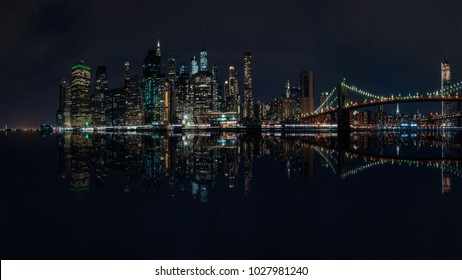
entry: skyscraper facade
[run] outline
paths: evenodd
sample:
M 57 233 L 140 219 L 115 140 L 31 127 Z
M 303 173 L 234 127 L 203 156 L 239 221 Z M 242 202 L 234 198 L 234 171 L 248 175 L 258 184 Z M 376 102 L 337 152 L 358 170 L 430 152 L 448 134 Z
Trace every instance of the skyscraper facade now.
M 143 94 L 144 116 L 146 124 L 158 124 L 161 122 L 163 115 L 163 97 L 162 95 L 163 91 L 163 87 L 161 73 L 161 56 L 160 43 L 158 40 L 156 51 L 152 50 L 149 50 L 147 55 L 143 62 L 143 77 L 142 86 Z
M 212 111 L 215 112 L 220 112 L 223 110 L 223 106 L 222 102 L 223 102 L 221 91 L 221 87 L 218 81 L 218 68 L 215 64 L 212 68 L 212 83 L 213 97 Z
M 180 64 L 179 70 L 179 74 L 176 89 L 176 115 L 179 120 L 186 122 L 187 111 L 191 106 L 189 105 L 191 100 L 189 100 L 188 96 L 189 90 L 189 73 L 188 68 L 186 64 Z
M 313 76 L 313 72 L 311 71 L 302 71 L 300 75 L 301 98 L 301 114 L 304 115 L 309 114 L 314 112 L 314 91 Z
M 239 118 L 240 114 L 240 102 L 239 89 L 237 75 L 234 66 L 230 66 L 229 69 L 228 90 L 229 90 L 227 104 L 228 104 L 228 108 L 227 108 L 229 112 L 236 112 Z
M 106 125 L 105 114 L 106 116 L 105 109 L 105 102 L 104 104 L 105 95 L 108 91 L 108 87 L 107 70 L 105 66 L 97 66 L 95 80 L 95 85 L 93 95 L 91 96 L 92 106 L 92 123 L 97 126 Z
M 79 61 L 71 69 L 71 104 L 70 109 L 71 127 L 77 128 L 88 127 L 91 122 L 90 85 L 91 81 L 90 80 L 90 71 L 91 71 L 90 67 L 86 66 L 83 61 Z
M 56 125 L 59 127 L 70 127 L 70 91 L 69 84 L 67 80 L 63 79 L 60 83 L 59 88 L 59 106 L 56 115 Z
M 246 52 L 244 55 L 244 108 L 243 117 L 248 119 L 252 119 L 255 117 L 254 112 L 254 102 L 252 90 L 252 71 L 251 67 L 252 61 L 252 56 L 250 52 Z
M 135 75 L 136 76 L 129 75 L 127 68 L 126 69 L 125 82 L 124 89 L 126 98 L 125 119 L 125 125 L 133 126 L 144 125 L 143 110 L 143 106 L 141 90 L 139 79 L 139 77 Z

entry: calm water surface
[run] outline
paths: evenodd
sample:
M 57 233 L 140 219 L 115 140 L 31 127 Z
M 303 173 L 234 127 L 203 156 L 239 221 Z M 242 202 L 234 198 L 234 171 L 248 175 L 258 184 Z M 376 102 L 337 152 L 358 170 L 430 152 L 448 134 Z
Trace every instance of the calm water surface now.
M 245 134 L 225 133 L 145 134 L 70 134 L 45 136 L 34 133 L 14 133 L 0 136 L 1 168 L 1 259 L 303 259 L 462 259 L 462 139 L 460 134 L 404 134 L 382 135 L 360 133 L 338 137 L 334 134 Z

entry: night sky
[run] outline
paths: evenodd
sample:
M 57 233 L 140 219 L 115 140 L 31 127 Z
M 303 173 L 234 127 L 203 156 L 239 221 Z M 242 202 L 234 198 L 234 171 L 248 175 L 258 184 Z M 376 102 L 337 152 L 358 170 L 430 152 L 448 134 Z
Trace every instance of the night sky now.
M 0 11 L 0 33 L 2 37 L 0 47 L 0 72 L 2 79 L 0 94 L 0 126 L 18 127 L 37 126 L 42 122 L 55 124 L 55 114 L 58 104 L 58 84 L 62 78 L 70 78 L 70 68 L 77 61 L 83 59 L 94 71 L 98 65 L 108 66 L 109 87 L 114 88 L 122 84 L 123 62 L 129 59 L 133 74 L 140 74 L 142 62 L 148 50 L 154 48 L 159 31 L 164 64 L 172 51 L 178 61 L 187 63 L 192 55 L 198 55 L 202 45 L 202 31 L 205 27 L 206 46 L 209 54 L 209 65 L 219 65 L 219 78 L 222 83 L 227 76 L 229 64 L 236 66 L 242 87 L 243 53 L 251 50 L 253 57 L 254 99 L 264 101 L 280 96 L 288 79 L 298 87 L 300 70 L 314 70 L 315 93 L 331 90 L 344 76 L 349 83 L 378 94 L 417 91 L 424 92 L 440 88 L 440 62 L 445 58 L 451 61 L 453 83 L 462 80 L 462 3 L 458 1 L 368 1 L 364 0 L 346 1 L 187 1 L 97 1 L 21 0 L 3 2 Z M 412 105 L 402 105 L 401 110 L 407 113 L 416 108 Z M 436 105 L 428 105 L 427 111 Z

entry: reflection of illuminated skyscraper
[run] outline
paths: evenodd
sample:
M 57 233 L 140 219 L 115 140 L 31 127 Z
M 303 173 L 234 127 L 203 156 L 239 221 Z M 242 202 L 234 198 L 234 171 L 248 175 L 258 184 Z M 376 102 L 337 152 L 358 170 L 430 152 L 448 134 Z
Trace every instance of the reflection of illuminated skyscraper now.
M 252 139 L 249 139 L 243 143 L 244 149 L 243 147 L 244 153 L 244 194 L 246 195 L 250 195 L 252 184 L 252 178 L 253 156 L 253 149 L 254 145 L 253 144 Z
M 300 147 L 301 147 L 301 158 L 302 178 L 305 180 L 312 180 L 314 175 L 314 155 L 312 147 L 308 144 L 302 143 Z
M 78 192 L 86 190 L 90 188 L 90 175 L 91 153 L 91 139 L 85 134 L 71 134 L 71 152 L 72 156 L 70 162 L 70 187 L 72 191 Z
M 158 190 L 161 179 L 163 172 L 163 160 L 164 153 L 162 152 L 164 147 L 163 147 L 161 139 L 158 135 L 153 135 L 149 137 L 145 137 L 143 161 L 144 170 L 143 174 L 144 184 L 144 192 L 153 192 Z

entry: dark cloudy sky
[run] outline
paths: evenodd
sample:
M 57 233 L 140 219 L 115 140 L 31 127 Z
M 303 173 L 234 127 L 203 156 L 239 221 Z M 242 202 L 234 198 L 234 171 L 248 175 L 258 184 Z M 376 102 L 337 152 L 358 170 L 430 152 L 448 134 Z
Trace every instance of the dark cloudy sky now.
M 257 100 L 265 101 L 280 95 L 288 78 L 297 86 L 299 72 L 304 69 L 314 70 L 316 93 L 330 89 L 344 77 L 352 84 L 375 93 L 384 94 L 392 92 L 424 91 L 436 89 L 440 86 L 440 62 L 444 57 L 451 61 L 453 83 L 462 79 L 462 2 L 458 1 L 355 0 L 351 1 L 200 1 L 140 1 L 109 1 L 17 0 L 3 2 L 0 11 L 0 71 L 2 82 L 0 93 L 0 126 L 8 122 L 9 127 L 36 126 L 41 122 L 54 123 L 58 97 L 58 83 L 63 78 L 69 78 L 71 65 L 81 59 L 93 68 L 99 65 L 107 65 L 110 87 L 121 85 L 124 59 L 129 60 L 135 73 L 140 73 L 141 63 L 148 49 L 154 48 L 157 32 L 160 32 L 164 63 L 169 52 L 174 52 L 178 62 L 187 62 L 192 55 L 197 55 L 202 46 L 202 27 L 206 29 L 206 47 L 209 53 L 209 65 L 216 64 L 220 67 L 220 80 L 225 79 L 228 65 L 235 65 L 242 75 L 243 53 L 250 50 L 253 54 L 254 94 Z

